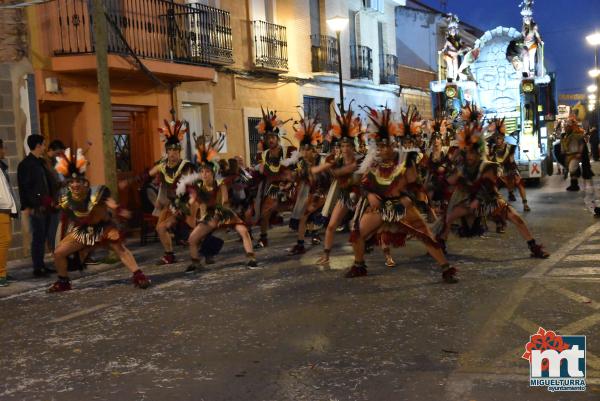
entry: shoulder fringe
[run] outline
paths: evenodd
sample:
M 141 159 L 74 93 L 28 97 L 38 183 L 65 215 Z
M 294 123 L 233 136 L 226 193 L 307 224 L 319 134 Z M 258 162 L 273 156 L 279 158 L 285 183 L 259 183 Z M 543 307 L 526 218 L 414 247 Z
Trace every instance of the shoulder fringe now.
M 370 146 L 368 151 L 366 155 L 361 163 L 359 168 L 358 171 L 359 174 L 364 174 L 369 171 L 376 159 L 377 155 L 377 148 L 374 144 Z
M 279 163 L 283 166 L 288 167 L 292 165 L 297 164 L 300 158 L 300 153 L 298 150 L 294 150 L 296 151 L 293 151 L 290 157 L 283 160 Z
M 184 176 L 180 179 L 177 185 L 176 192 L 176 196 L 181 196 L 185 194 L 186 193 L 186 189 L 188 185 L 192 185 L 195 181 L 200 180 L 200 174 L 198 173 L 193 173 Z

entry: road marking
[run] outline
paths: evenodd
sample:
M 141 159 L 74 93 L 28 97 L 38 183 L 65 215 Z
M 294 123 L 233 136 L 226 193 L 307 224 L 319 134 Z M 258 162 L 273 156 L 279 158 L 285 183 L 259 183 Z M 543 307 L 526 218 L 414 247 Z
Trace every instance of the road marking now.
M 110 306 L 109 304 L 99 304 L 99 305 L 78 311 L 49 321 L 49 323 L 58 323 L 62 322 L 83 316 L 84 316 L 102 309 L 104 309 Z
M 548 275 L 555 276 L 591 276 L 600 275 L 600 267 L 576 267 L 572 268 L 564 267 L 551 270 Z
M 504 301 L 484 324 L 479 334 L 468 352 L 462 354 L 458 360 L 458 368 L 448 376 L 451 384 L 455 379 L 463 383 L 457 387 L 448 389 L 448 393 L 451 399 L 461 400 L 470 392 L 473 385 L 473 379 L 466 380 L 460 376 L 465 372 L 472 369 L 479 372 L 479 377 L 484 377 L 483 371 L 485 367 L 481 365 L 481 356 L 490 345 L 487 341 L 499 333 L 508 322 L 512 321 L 531 334 L 535 333 L 539 326 L 523 317 L 513 317 L 520 304 L 528 297 L 533 287 L 539 284 L 537 280 L 546 278 L 547 273 L 551 270 L 578 246 L 587 241 L 600 241 L 600 235 L 595 235 L 600 229 L 600 223 L 595 223 L 579 235 L 572 238 L 556 251 L 547 259 L 542 261 L 519 279 L 510 294 L 506 296 Z M 566 326 L 561 332 L 575 333 L 566 330 L 581 330 L 591 327 L 600 321 L 600 313 L 598 317 L 592 315 Z M 523 348 L 523 346 L 504 354 L 501 360 L 510 355 L 511 361 Z M 561 269 L 563 272 L 568 269 Z
M 583 242 L 591 238 L 597 238 L 600 242 L 600 236 L 594 237 L 590 237 L 600 229 L 600 222 L 594 224 L 586 229 L 582 234 L 573 238 L 555 252 L 547 259 L 543 261 L 522 277 L 525 280 L 542 277 L 567 255 L 571 251 Z
M 596 310 L 600 310 L 600 303 L 597 302 L 587 297 L 574 292 L 565 288 L 560 287 L 553 283 L 544 283 L 543 285 L 547 288 L 568 298 L 576 302 L 583 304 Z
M 584 318 L 569 324 L 566 326 L 560 329 L 560 332 L 567 333 L 570 335 L 581 333 L 583 330 L 588 329 L 599 323 L 600 323 L 600 313 L 595 313 Z
M 513 322 L 520 327 L 526 332 L 532 334 L 537 332 L 540 326 L 540 325 L 522 317 L 517 316 L 511 320 Z
M 581 262 L 596 261 L 600 261 L 600 257 L 596 254 L 572 254 L 574 255 L 569 255 L 564 258 L 562 262 Z
M 600 242 L 600 236 L 592 236 L 587 239 L 587 242 Z
M 600 251 L 600 244 L 584 244 L 577 247 L 578 252 L 580 250 L 584 251 L 585 250 L 593 250 Z

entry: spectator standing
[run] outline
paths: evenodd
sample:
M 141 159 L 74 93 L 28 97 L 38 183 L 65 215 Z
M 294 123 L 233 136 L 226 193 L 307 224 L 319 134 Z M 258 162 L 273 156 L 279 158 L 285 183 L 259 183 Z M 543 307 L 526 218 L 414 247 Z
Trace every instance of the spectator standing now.
M 50 219 L 54 204 L 54 196 L 52 182 L 52 173 L 48 170 L 47 163 L 45 159 L 46 145 L 44 137 L 40 135 L 30 135 L 27 139 L 27 144 L 31 152 L 19 163 L 17 172 L 21 209 L 29 218 L 32 238 L 31 245 L 31 252 L 34 276 L 39 277 L 47 276 L 51 270 L 46 267 L 44 261 L 45 245 L 50 225 Z
M 8 165 L 4 162 L 5 154 L 3 142 L 0 138 L 0 168 L 3 172 L 0 175 L 0 287 L 8 286 L 7 275 L 7 271 L 6 267 L 8 250 L 12 237 L 11 222 L 11 218 L 18 218 L 18 209 L 16 199 L 11 187 L 8 172 Z
M 52 191 L 54 194 L 54 204 L 58 204 L 64 179 L 60 174 L 58 174 L 54 168 L 57 162 L 56 157 L 57 157 L 63 154 L 66 148 L 63 142 L 59 140 L 54 140 L 48 145 L 47 158 L 47 169 L 50 171 L 52 179 Z M 54 251 L 56 242 L 58 228 L 60 220 L 60 211 L 54 207 L 50 212 L 50 223 L 47 235 L 47 244 L 50 251 Z

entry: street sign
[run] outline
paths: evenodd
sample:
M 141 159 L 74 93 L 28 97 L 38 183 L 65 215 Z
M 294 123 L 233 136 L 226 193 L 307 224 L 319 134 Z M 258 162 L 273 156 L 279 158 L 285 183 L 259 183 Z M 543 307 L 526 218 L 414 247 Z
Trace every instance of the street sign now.
M 559 100 L 572 101 L 582 101 L 587 99 L 586 95 L 584 94 L 577 93 L 575 94 L 560 94 L 559 96 Z

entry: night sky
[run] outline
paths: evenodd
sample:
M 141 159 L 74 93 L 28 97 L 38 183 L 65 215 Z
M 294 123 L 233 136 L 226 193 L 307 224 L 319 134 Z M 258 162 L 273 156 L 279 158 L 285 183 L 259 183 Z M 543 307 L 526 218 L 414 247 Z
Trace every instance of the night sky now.
M 547 70 L 557 72 L 558 93 L 584 93 L 587 86 L 593 83 L 587 72 L 594 65 L 594 49 L 588 45 L 584 37 L 596 30 L 600 31 L 600 0 L 536 0 L 534 4 L 534 20 L 538 23 L 542 37 L 545 43 L 545 53 Z M 513 27 L 520 30 L 522 22 L 519 5 L 521 0 L 447 0 L 447 11 L 457 14 L 460 19 L 477 27 L 484 31 L 492 29 L 499 25 Z M 420 0 L 424 3 L 441 10 L 440 0 Z

